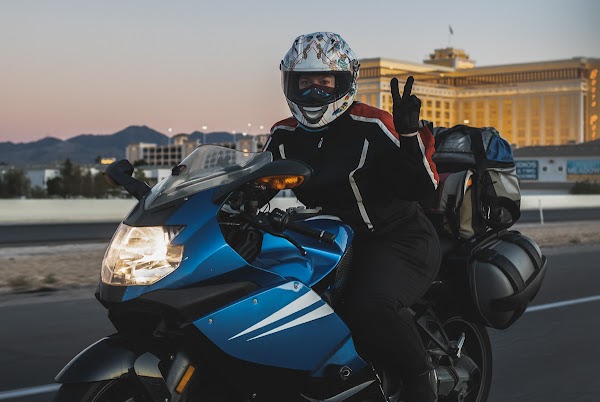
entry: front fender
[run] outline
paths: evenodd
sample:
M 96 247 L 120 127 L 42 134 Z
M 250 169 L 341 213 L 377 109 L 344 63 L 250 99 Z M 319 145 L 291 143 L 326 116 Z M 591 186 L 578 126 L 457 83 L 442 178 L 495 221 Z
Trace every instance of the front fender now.
M 117 378 L 128 372 L 134 366 L 138 356 L 137 354 L 125 346 L 123 341 L 119 338 L 111 338 L 107 337 L 100 340 L 89 346 L 72 359 L 60 372 L 55 379 L 57 383 L 68 383 L 100 381 Z

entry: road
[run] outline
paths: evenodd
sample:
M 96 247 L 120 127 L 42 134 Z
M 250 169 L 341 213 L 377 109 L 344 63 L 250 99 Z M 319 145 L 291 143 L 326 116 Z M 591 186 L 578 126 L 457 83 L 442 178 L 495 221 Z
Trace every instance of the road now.
M 39 242 L 46 243 L 50 242 L 87 241 L 106 241 L 110 240 L 119 223 L 115 222 L 106 222 L 104 223 L 86 223 L 52 224 L 12 225 L 0 225 L 0 245 L 29 244 Z M 577 221 L 600 220 L 600 208 L 587 208 L 583 209 L 567 209 L 547 210 L 543 212 L 544 222 Z M 531 210 L 522 211 L 522 216 L 518 223 L 531 223 L 540 222 L 540 216 L 539 211 Z
M 538 310 L 532 309 L 510 328 L 503 331 L 490 330 L 493 345 L 494 361 L 494 374 L 490 402 L 530 401 L 534 402 L 575 401 L 580 402 L 599 401 L 600 383 L 596 378 L 600 352 L 595 344 L 600 338 L 600 296 L 600 271 L 597 263 L 600 259 L 600 245 L 563 248 L 548 251 L 549 264 L 547 276 L 541 290 L 533 304 Z M 18 398 L 7 398 L 6 392 L 51 384 L 57 372 L 84 347 L 112 331 L 104 309 L 93 299 L 92 288 L 46 295 L 33 295 L 16 298 L 0 297 L 0 355 L 2 359 L 0 366 L 0 401 L 21 402 L 39 402 L 51 400 L 53 393 L 49 392 Z M 553 305 L 564 301 L 575 301 L 569 305 Z

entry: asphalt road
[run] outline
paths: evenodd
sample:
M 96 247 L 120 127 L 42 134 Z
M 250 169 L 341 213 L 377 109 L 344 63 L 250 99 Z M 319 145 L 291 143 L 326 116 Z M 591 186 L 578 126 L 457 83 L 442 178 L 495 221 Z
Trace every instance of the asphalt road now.
M 81 241 L 109 241 L 120 222 L 108 222 L 106 223 L 88 223 L 54 224 L 16 225 L 0 225 L 0 245 L 7 245 L 56 242 Z M 600 220 L 600 208 L 586 208 L 584 209 L 568 209 L 548 210 L 544 211 L 543 216 L 545 222 L 574 221 Z M 523 212 L 519 223 L 529 223 L 540 222 L 540 216 L 539 211 L 528 210 Z
M 583 402 L 600 400 L 600 382 L 597 378 L 597 373 L 600 351 L 596 345 L 600 336 L 600 297 L 588 299 L 600 295 L 600 271 L 597 263 L 600 259 L 600 245 L 590 247 L 578 246 L 548 251 L 549 265 L 545 281 L 532 306 L 537 306 L 538 310 L 528 312 L 508 330 L 490 332 L 493 344 L 494 372 L 490 402 L 533 401 L 537 402 L 572 401 Z M 104 309 L 94 300 L 92 288 L 48 295 L 34 295 L 18 297 L 0 297 L 0 401 L 21 402 L 51 401 L 53 392 L 10 399 L 2 396 L 8 391 L 52 384 L 54 377 L 63 366 L 84 347 L 112 331 Z M 570 305 L 553 305 L 554 302 L 577 301 Z

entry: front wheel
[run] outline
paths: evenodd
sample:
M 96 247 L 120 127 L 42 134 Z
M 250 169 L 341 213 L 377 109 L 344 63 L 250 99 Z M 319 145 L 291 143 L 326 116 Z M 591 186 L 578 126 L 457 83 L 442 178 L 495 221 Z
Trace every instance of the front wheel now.
M 450 341 L 455 344 L 463 332 L 465 335 L 465 341 L 462 350 L 462 354 L 472 359 L 479 368 L 480 375 L 469 382 L 468 391 L 464 399 L 465 402 L 483 402 L 487 401 L 490 390 L 492 375 L 492 356 L 491 343 L 486 329 L 484 326 L 467 321 L 462 317 L 457 316 L 445 320 L 442 325 Z
M 81 383 L 73 383 L 63 384 L 53 400 L 53 402 L 150 402 L 148 398 L 126 377 L 104 381 Z M 215 402 L 230 401 L 232 397 L 225 394 L 224 389 L 216 382 L 203 379 L 193 375 L 192 379 L 181 395 L 179 401 L 184 402 L 190 402 L 197 401 L 201 394 L 203 402 Z
M 53 400 L 53 402 L 144 402 L 148 401 L 130 382 L 125 379 L 112 379 L 114 380 L 83 383 L 73 383 L 63 384 Z

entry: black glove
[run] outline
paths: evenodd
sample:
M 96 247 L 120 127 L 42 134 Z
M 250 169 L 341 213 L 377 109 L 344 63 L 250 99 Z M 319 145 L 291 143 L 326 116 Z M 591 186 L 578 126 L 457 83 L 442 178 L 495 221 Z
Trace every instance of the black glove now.
M 395 129 L 398 134 L 408 134 L 416 132 L 419 126 L 419 121 L 421 101 L 417 96 L 411 94 L 414 78 L 409 76 L 404 87 L 403 95 L 400 97 L 397 78 L 392 78 L 390 83 L 393 102 L 393 117 Z

